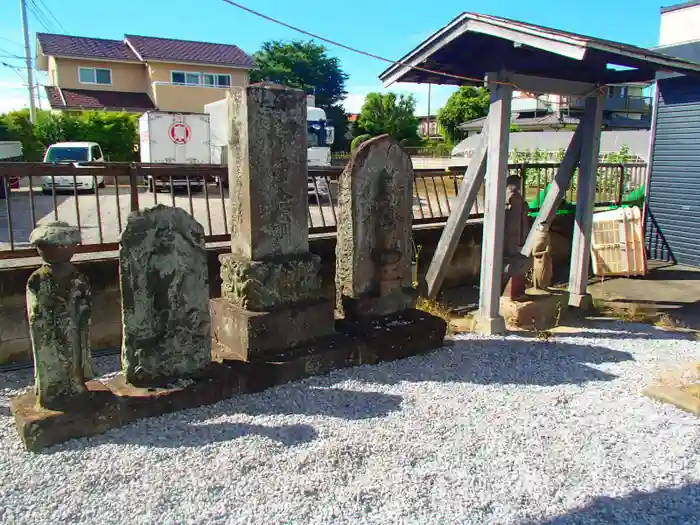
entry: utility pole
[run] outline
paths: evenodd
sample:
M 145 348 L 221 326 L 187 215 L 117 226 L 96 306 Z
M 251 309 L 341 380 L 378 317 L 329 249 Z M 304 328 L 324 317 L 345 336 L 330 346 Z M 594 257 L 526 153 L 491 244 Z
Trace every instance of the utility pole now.
M 36 121 L 36 111 L 33 93 L 34 88 L 31 55 L 27 18 L 26 0 L 20 0 L 21 11 L 24 40 L 27 77 L 27 82 L 29 97 L 30 120 L 33 125 Z

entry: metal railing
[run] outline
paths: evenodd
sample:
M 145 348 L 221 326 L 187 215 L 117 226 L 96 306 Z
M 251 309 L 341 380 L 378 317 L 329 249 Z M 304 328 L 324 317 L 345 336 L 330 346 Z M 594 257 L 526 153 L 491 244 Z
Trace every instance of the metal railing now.
M 4 190 L 6 197 L 0 200 L 0 259 L 32 257 L 37 254 L 29 243 L 29 234 L 39 224 L 54 220 L 62 220 L 79 227 L 83 239 L 78 253 L 91 253 L 117 250 L 119 238 L 130 212 L 161 204 L 183 208 L 203 225 L 208 243 L 227 242 L 230 238 L 230 200 L 227 186 L 228 174 L 226 166 L 202 165 L 156 165 L 119 163 L 83 164 L 79 166 L 36 163 L 0 163 L 0 189 Z M 442 224 L 451 211 L 463 177 L 463 172 L 438 170 L 416 170 L 413 182 L 413 216 L 415 225 Z M 309 168 L 307 216 L 310 234 L 332 234 L 336 231 L 338 182 L 343 167 Z M 619 204 L 625 192 L 644 183 L 646 165 L 613 165 L 601 164 L 599 172 L 597 201 L 599 205 Z M 537 207 L 536 199 L 552 180 L 558 164 L 514 164 L 509 167 L 511 173 L 522 176 L 524 196 L 531 206 Z M 483 186 L 471 212 L 472 219 L 484 215 Z M 576 179 L 566 197 L 569 202 L 575 203 Z

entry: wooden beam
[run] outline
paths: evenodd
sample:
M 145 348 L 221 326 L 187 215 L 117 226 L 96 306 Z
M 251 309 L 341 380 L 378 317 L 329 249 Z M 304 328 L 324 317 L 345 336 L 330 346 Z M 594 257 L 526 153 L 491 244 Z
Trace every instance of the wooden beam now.
M 506 181 L 508 170 L 510 113 L 512 99 L 513 87 L 507 84 L 494 84 L 493 80 L 501 80 L 505 77 L 489 73 L 487 78 L 491 96 L 489 115 L 489 134 L 487 140 L 487 158 L 484 225 L 483 229 L 479 309 L 476 326 L 479 331 L 489 334 L 503 333 L 506 329 L 504 320 L 500 315 L 500 304 L 504 241 Z
M 576 202 L 576 216 L 572 246 L 569 286 L 569 302 L 570 306 L 586 308 L 590 304 L 590 297 L 587 293 L 587 288 L 589 273 L 591 238 L 594 206 L 596 195 L 597 174 L 599 161 L 601 130 L 604 102 L 604 94 L 599 93 L 587 99 L 585 105 L 585 120 L 590 123 L 585 126 L 581 148 L 581 157 Z
M 521 252 L 524 256 L 528 257 L 532 255 L 532 250 L 537 231 L 537 226 L 542 223 L 551 224 L 556 215 L 556 212 L 563 198 L 570 187 L 572 177 L 580 158 L 582 141 L 586 122 L 586 116 L 584 116 L 576 130 L 570 142 L 560 165 L 542 204 L 538 214 L 529 232 L 526 240 Z
M 487 143 L 489 132 L 488 118 L 480 135 L 480 140 L 470 161 L 460 186 L 456 203 L 448 217 L 446 225 L 441 235 L 436 251 L 426 274 L 425 282 L 421 284 L 422 292 L 427 298 L 435 299 L 439 292 L 464 228 L 470 215 L 479 190 L 484 180 L 486 169 L 486 159 Z
M 582 97 L 591 95 L 597 88 L 596 84 L 590 83 L 550 78 L 519 74 L 509 74 L 505 79 L 515 85 L 517 90 L 528 92 L 576 96 Z

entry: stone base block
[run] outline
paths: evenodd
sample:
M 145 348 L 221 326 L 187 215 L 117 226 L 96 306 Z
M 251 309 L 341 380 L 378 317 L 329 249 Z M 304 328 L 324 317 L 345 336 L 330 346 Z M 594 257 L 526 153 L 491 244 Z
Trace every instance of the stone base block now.
M 256 390 L 263 390 L 272 386 L 298 380 L 306 377 L 326 374 L 333 370 L 366 364 L 375 364 L 377 360 L 375 355 L 361 338 L 355 337 L 346 334 L 338 333 L 279 354 L 268 357 L 265 361 L 248 363 L 249 379 L 249 387 Z
M 523 297 L 515 299 L 505 297 L 501 298 L 500 305 L 502 316 L 510 323 L 518 327 L 530 329 L 548 329 L 556 326 L 561 316 L 568 307 L 568 293 L 557 290 L 544 290 L 528 289 Z
M 237 361 L 213 363 L 197 376 L 163 388 L 141 388 L 128 384 L 122 373 L 104 382 L 93 381 L 87 382 L 88 392 L 72 406 L 70 411 L 57 411 L 40 408 L 34 393 L 27 393 L 12 399 L 11 405 L 18 431 L 26 449 L 35 452 L 74 438 L 96 435 L 128 424 L 140 419 L 216 403 L 242 393 L 258 392 L 273 386 L 311 376 L 324 374 L 335 369 L 376 362 L 376 356 L 361 339 L 343 334 L 336 334 L 309 345 L 274 356 L 270 360 L 248 363 Z
M 220 255 L 222 284 L 221 297 L 240 307 L 256 311 L 267 311 L 279 304 L 300 302 L 318 297 L 321 284 L 319 273 L 322 259 L 316 254 L 306 253 L 298 255 L 281 256 L 261 261 L 256 261 L 239 258 L 230 253 Z
M 417 294 L 416 290 L 412 288 L 399 288 L 388 294 L 380 297 L 367 296 L 353 297 L 344 296 L 341 298 L 342 304 L 342 311 L 346 317 L 375 316 L 382 316 L 391 315 L 398 312 L 413 308 L 416 304 Z
M 447 327 L 446 322 L 438 317 L 416 309 L 410 309 L 385 317 L 366 317 L 351 319 L 345 319 L 338 322 L 338 331 L 364 340 L 370 351 L 374 353 L 377 361 L 390 361 L 424 353 L 438 348 L 443 345 Z
M 670 404 L 680 409 L 700 417 L 700 398 L 691 393 L 678 388 L 663 386 L 654 386 L 644 389 L 642 393 L 646 396 L 650 398 L 661 402 Z
M 254 312 L 240 308 L 225 299 L 219 298 L 210 301 L 215 360 L 233 360 L 248 361 L 263 360 L 267 357 L 330 335 L 334 332 L 333 304 L 325 298 L 300 302 L 268 312 Z
M 70 411 L 57 411 L 39 407 L 36 395 L 32 392 L 18 396 L 11 400 L 11 406 L 20 436 L 26 448 L 35 452 L 73 438 L 96 435 L 143 418 L 214 403 L 245 390 L 245 377 L 236 370 L 221 364 L 213 363 L 194 378 L 166 388 L 140 388 L 127 384 L 122 373 L 104 382 L 92 381 L 87 383 L 88 392 L 73 404 Z

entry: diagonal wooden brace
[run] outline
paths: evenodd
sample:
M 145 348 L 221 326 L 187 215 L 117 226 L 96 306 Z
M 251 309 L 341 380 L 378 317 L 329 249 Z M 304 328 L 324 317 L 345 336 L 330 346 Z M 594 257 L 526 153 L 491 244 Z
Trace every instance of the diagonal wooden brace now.
M 485 178 L 486 168 L 487 146 L 489 131 L 488 117 L 481 132 L 479 143 L 470 162 L 460 187 L 456 203 L 449 216 L 425 278 L 420 287 L 421 295 L 430 299 L 435 299 L 439 292 L 465 226 L 469 217 L 480 188 Z

